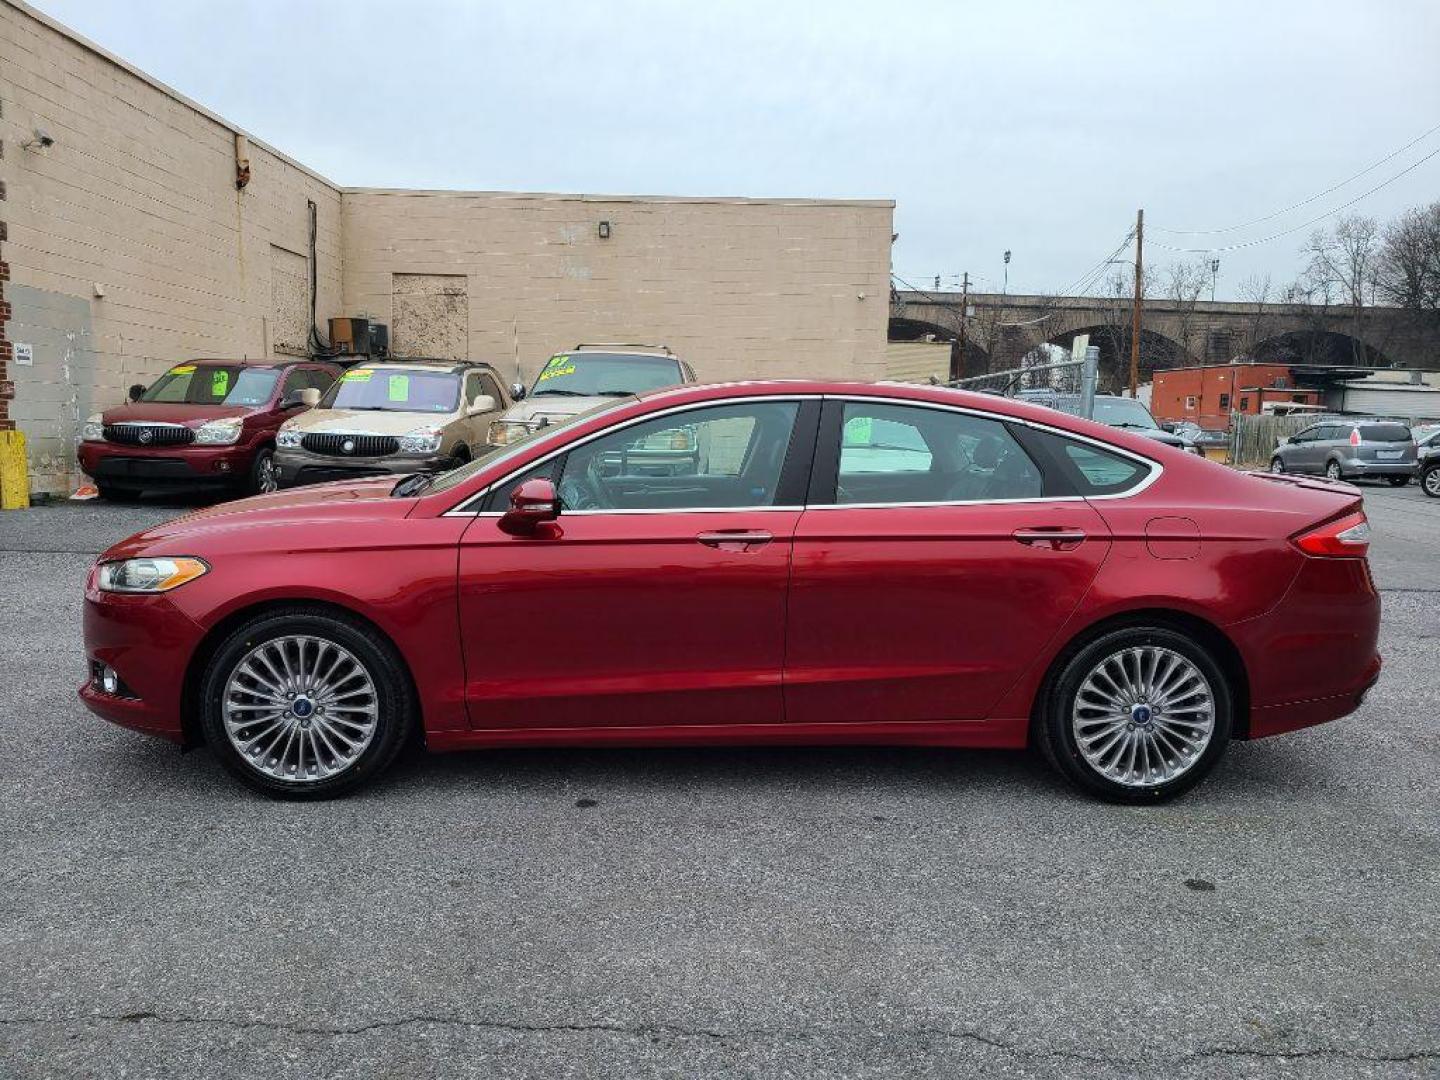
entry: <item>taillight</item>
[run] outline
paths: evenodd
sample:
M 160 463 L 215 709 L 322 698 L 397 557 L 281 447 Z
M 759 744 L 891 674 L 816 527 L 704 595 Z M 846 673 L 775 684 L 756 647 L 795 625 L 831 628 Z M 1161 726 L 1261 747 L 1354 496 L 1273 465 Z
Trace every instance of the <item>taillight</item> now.
M 1356 512 L 1311 529 L 1292 538 L 1295 545 L 1307 554 L 1322 557 L 1363 557 L 1367 555 L 1370 539 L 1370 527 L 1364 512 Z
M 1362 440 L 1358 429 L 1352 429 L 1349 438 L 1349 442 L 1351 446 L 1357 446 L 1361 445 Z

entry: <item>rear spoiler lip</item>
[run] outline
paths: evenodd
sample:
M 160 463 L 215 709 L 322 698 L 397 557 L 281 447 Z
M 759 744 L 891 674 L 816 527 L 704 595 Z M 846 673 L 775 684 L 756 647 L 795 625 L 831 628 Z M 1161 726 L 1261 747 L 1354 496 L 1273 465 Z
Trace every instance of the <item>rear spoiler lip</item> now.
M 1324 491 L 1339 495 L 1352 496 L 1363 501 L 1364 492 L 1354 485 L 1343 481 L 1335 481 L 1319 476 L 1303 476 L 1291 474 L 1279 474 L 1263 470 L 1244 470 L 1242 474 L 1278 483 L 1282 483 L 1317 491 Z

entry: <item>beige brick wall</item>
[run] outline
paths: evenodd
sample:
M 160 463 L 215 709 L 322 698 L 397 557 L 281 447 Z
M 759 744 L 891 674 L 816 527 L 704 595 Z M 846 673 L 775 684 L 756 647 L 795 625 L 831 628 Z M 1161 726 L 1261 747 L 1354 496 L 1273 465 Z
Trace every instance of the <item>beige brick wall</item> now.
M 250 142 L 251 182 L 242 192 L 235 189 L 235 129 L 29 8 L 0 0 L 0 137 L 4 144 L 0 175 L 7 191 L 0 212 L 9 232 L 5 250 L 15 288 L 10 340 L 35 344 L 33 366 L 9 368 L 16 390 L 10 413 L 28 437 L 34 491 L 64 490 L 72 481 L 75 428 L 89 413 L 122 400 L 128 384 L 147 381 L 180 357 L 266 355 L 275 314 L 272 245 L 292 255 L 279 265 L 293 272 L 293 259 L 308 267 L 308 199 L 317 202 L 320 318 L 340 313 L 340 190 L 261 144 Z M 56 139 L 49 150 L 23 149 L 38 125 Z M 306 295 L 287 299 L 282 316 L 303 303 L 308 319 L 308 281 L 300 277 Z
M 872 379 L 884 376 L 892 202 L 660 198 L 346 190 L 343 208 L 345 308 L 391 324 L 397 351 L 407 349 L 413 336 L 395 317 L 396 279 L 401 275 L 464 275 L 470 354 L 512 374 L 516 347 L 525 375 L 552 352 L 585 341 L 665 342 L 690 361 L 702 380 L 820 375 Z M 598 237 L 599 222 L 610 222 L 610 239 Z
M 657 341 L 672 345 L 705 380 L 785 376 L 884 377 L 892 202 L 700 199 L 342 189 L 264 144 L 249 139 L 250 183 L 235 190 L 235 127 L 18 0 L 0 0 L 0 224 L 9 234 L 2 253 L 10 268 L 8 339 L 33 346 L 33 365 L 8 364 L 0 342 L 0 426 L 10 419 L 28 435 L 33 490 L 64 493 L 78 481 L 73 446 L 86 416 L 123 400 L 128 384 L 148 381 L 179 358 L 294 354 L 304 349 L 308 323 L 308 201 L 318 204 L 318 317 L 368 315 L 391 326 L 397 349 L 463 355 L 492 362 L 510 377 L 516 353 L 527 376 L 545 356 L 583 340 Z M 39 125 L 56 139 L 47 150 L 22 148 Z M 611 224 L 609 240 L 596 235 L 601 220 Z

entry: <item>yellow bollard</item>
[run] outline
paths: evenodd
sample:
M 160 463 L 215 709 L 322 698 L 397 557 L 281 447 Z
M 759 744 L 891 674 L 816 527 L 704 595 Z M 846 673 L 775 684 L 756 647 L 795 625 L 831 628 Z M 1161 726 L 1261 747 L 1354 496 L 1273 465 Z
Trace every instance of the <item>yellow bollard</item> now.
M 28 468 L 24 434 L 19 431 L 0 431 L 0 509 L 6 510 L 29 508 L 29 491 Z

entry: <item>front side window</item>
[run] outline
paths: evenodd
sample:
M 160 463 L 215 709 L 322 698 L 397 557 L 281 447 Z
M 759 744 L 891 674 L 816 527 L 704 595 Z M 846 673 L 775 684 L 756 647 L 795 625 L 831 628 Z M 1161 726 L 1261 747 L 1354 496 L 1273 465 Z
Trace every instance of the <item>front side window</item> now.
M 170 369 L 153 382 L 139 400 L 146 402 L 218 405 L 224 402 L 244 369 L 241 365 L 193 364 L 179 364 Z
M 843 505 L 999 501 L 1041 497 L 1044 486 L 1040 471 L 1002 422 L 950 411 L 881 403 L 845 402 L 843 408 L 835 503 Z
M 554 355 L 543 366 L 530 392 L 530 396 L 608 396 L 623 397 L 678 384 L 685 381 L 678 361 L 672 358 L 640 355 L 586 352 Z
M 798 402 L 752 402 L 713 406 L 657 417 L 600 437 L 569 452 L 558 475 L 558 489 L 564 509 L 581 511 L 744 508 L 776 505 L 783 468 L 798 409 Z
M 449 413 L 457 410 L 461 386 L 460 377 L 454 373 L 422 370 L 407 371 L 390 368 L 351 368 L 339 378 L 322 400 L 321 408 L 348 409 L 364 411 L 400 411 L 434 413 Z

